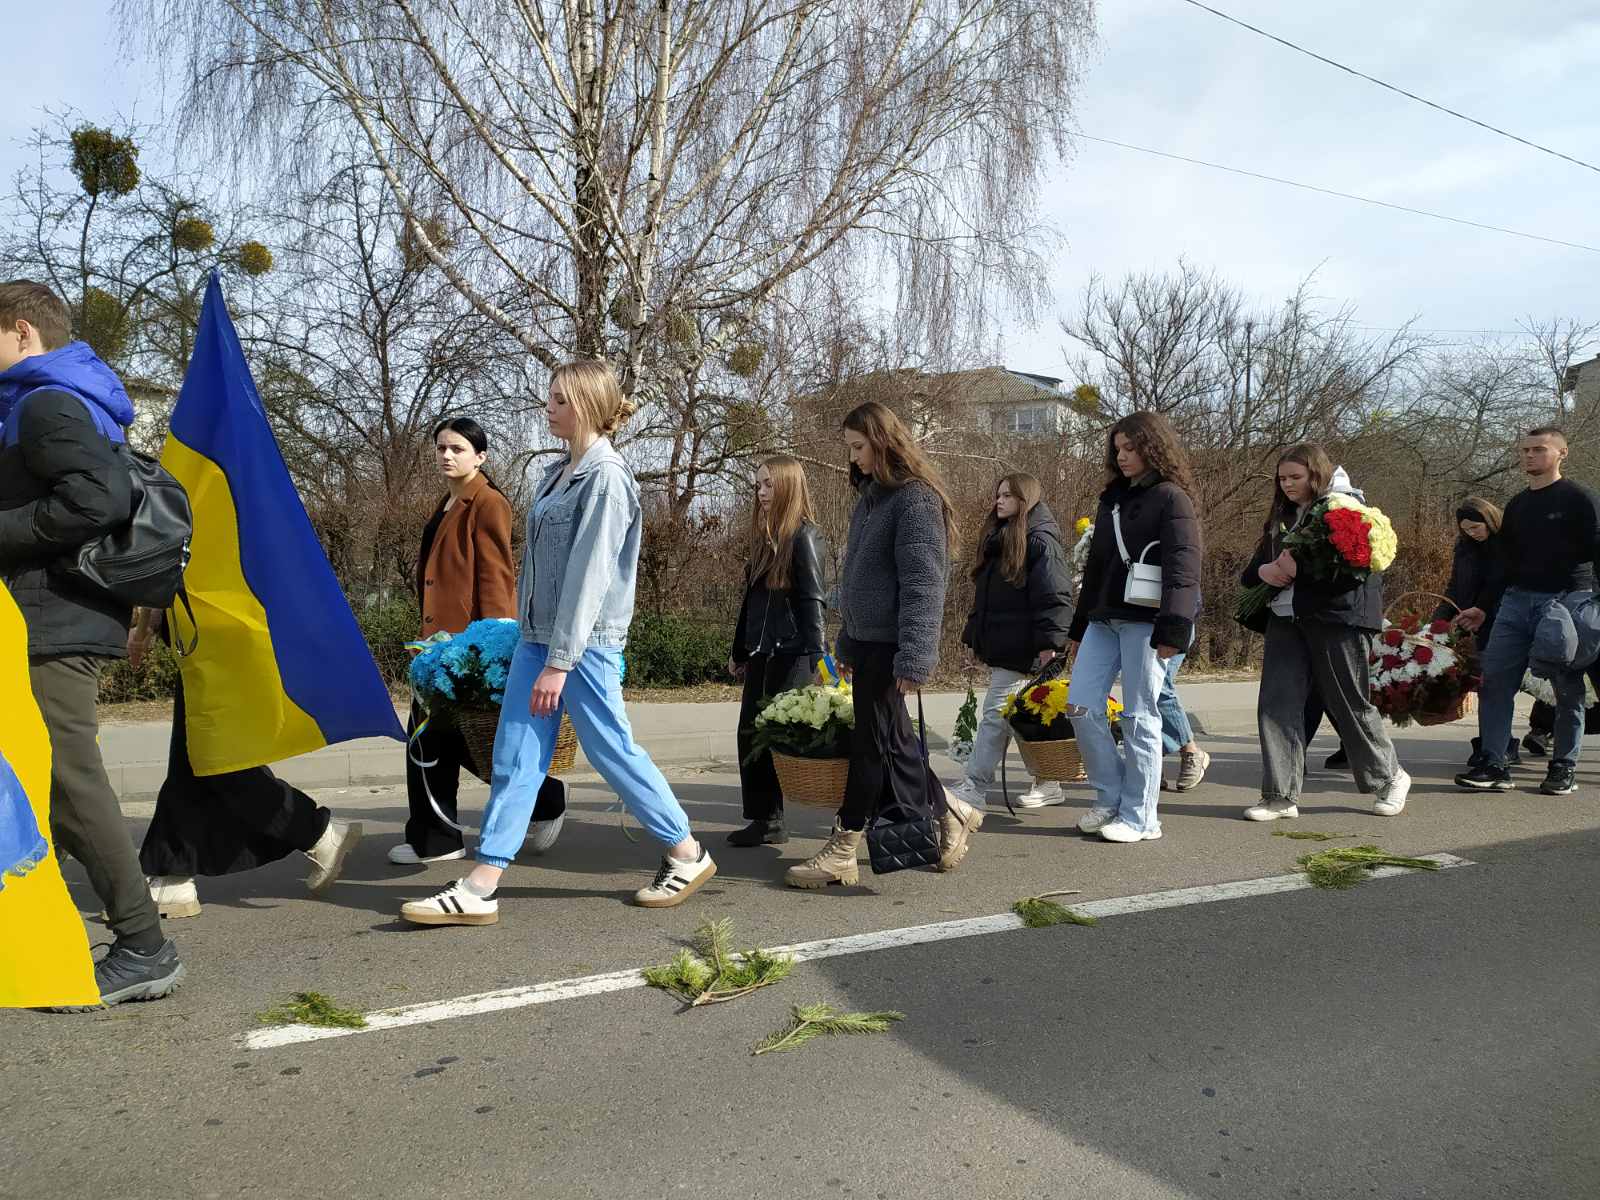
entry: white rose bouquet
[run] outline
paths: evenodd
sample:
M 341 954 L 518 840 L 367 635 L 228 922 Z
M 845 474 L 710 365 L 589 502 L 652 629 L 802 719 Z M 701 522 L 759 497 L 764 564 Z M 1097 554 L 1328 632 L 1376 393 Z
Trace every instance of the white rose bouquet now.
M 775 697 L 756 718 L 751 759 L 765 752 L 775 752 L 801 758 L 843 758 L 849 756 L 854 724 L 854 714 L 850 683 L 843 682 L 832 686 L 815 684 L 781 693 Z

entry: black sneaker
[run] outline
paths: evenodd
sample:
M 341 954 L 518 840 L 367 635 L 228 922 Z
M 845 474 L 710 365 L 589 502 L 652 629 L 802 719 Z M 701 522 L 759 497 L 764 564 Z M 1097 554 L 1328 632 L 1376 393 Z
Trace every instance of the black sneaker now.
M 727 839 L 730 845 L 737 847 L 752 847 L 765 844 L 772 845 L 787 844 L 788 838 L 782 815 L 766 820 L 754 820 L 744 828 L 730 833 Z
M 1567 795 L 1576 791 L 1575 766 L 1560 762 L 1552 762 L 1548 767 L 1546 776 L 1539 789 L 1541 793 L 1548 795 Z
M 158 999 L 169 995 L 184 977 L 185 969 L 179 960 L 175 944 L 168 939 L 158 950 L 148 954 L 141 954 L 120 941 L 113 944 L 106 955 L 95 964 L 95 979 L 104 1007 L 126 1002 Z M 58 1012 L 82 1012 L 95 1011 L 97 1006 L 65 1006 L 52 1009 Z
M 1350 763 L 1345 749 L 1341 743 L 1338 750 L 1326 758 L 1323 765 L 1325 770 L 1340 770 L 1349 768 Z
M 1481 743 L 1479 737 L 1472 737 L 1471 742 L 1472 750 L 1467 763 L 1469 771 L 1485 765 L 1487 760 L 1481 748 Z
M 1504 792 L 1512 790 L 1514 785 L 1508 770 L 1504 768 L 1486 764 L 1475 767 L 1469 771 L 1455 776 L 1454 779 L 1457 786 L 1469 790 Z
M 1521 766 L 1521 757 L 1518 740 L 1513 736 L 1510 740 L 1508 745 L 1506 759 L 1508 766 Z
M 1549 753 L 1549 748 L 1543 736 L 1530 731 L 1522 740 L 1522 747 L 1531 757 L 1546 757 Z

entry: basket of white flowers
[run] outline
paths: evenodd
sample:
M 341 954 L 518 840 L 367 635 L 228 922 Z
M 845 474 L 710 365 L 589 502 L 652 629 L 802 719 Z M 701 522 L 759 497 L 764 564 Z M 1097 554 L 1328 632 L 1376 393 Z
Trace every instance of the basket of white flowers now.
M 835 686 L 811 685 L 778 694 L 756 718 L 751 759 L 765 752 L 771 754 L 785 802 L 837 809 L 843 798 L 848 772 L 854 714 L 849 682 L 842 682 Z

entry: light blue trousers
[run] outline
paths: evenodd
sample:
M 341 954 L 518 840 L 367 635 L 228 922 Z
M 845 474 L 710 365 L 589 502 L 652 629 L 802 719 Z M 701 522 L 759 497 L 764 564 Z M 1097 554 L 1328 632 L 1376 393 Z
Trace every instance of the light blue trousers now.
M 1150 641 L 1154 630 L 1152 622 L 1090 621 L 1078 651 L 1069 686 L 1068 703 L 1088 709 L 1086 715 L 1073 718 L 1079 747 L 1095 798 L 1094 810 L 1110 813 L 1140 833 L 1160 831 L 1157 808 L 1162 760 L 1162 723 L 1157 703 L 1167 674 Z M 1116 745 L 1106 715 L 1106 701 L 1119 674 L 1122 678 L 1122 747 Z
M 666 846 L 674 846 L 691 836 L 688 818 L 661 772 L 632 738 L 621 691 L 621 650 L 590 646 L 568 674 L 558 711 L 547 717 L 533 718 L 529 706 L 532 689 L 547 660 L 548 646 L 523 641 L 513 656 L 494 746 L 491 789 L 475 856 L 480 863 L 502 868 L 509 866 L 525 839 L 537 796 L 552 759 L 562 709 L 569 715 L 586 758 L 621 799 L 626 809 L 652 837 Z

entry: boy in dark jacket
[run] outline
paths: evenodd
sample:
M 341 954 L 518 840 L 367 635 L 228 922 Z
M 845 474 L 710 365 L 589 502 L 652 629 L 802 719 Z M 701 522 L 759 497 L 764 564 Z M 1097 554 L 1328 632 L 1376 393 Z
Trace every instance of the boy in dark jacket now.
M 50 567 L 129 521 L 132 500 L 128 473 L 116 451 L 134 414 L 123 386 L 85 343 L 70 341 L 70 315 L 64 303 L 42 284 L 21 280 L 0 284 L 0 569 L 27 622 L 30 684 L 47 726 L 52 749 L 50 823 L 56 848 L 81 862 L 107 913 L 115 944 L 95 968 L 103 1003 L 165 997 L 184 974 L 174 946 L 163 936 L 159 918 L 99 751 L 96 707 L 100 664 L 126 655 L 132 609 L 113 598 L 65 583 Z

